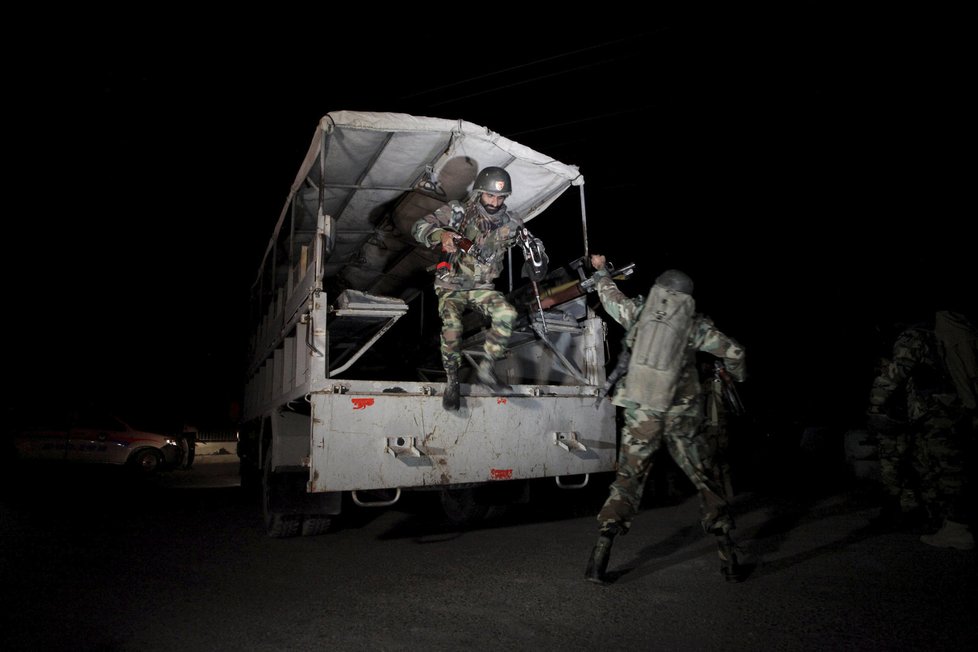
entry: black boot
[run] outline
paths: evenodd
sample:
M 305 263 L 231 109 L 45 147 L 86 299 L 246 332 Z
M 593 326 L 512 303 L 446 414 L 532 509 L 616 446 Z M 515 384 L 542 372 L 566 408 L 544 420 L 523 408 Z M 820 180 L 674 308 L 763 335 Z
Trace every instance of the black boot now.
M 721 573 L 727 582 L 739 582 L 743 580 L 743 573 L 736 556 L 735 546 L 728 534 L 717 536 L 718 553 L 721 563 Z
M 610 557 L 610 553 L 614 537 L 618 533 L 618 529 L 614 526 L 610 528 L 603 528 L 588 560 L 585 576 L 588 581 L 594 582 L 600 584 L 607 584 L 607 579 L 606 572 Z
M 460 407 L 460 396 L 458 374 L 458 367 L 451 367 L 446 369 L 447 377 L 445 390 L 443 396 L 443 409 L 451 411 L 458 411 Z

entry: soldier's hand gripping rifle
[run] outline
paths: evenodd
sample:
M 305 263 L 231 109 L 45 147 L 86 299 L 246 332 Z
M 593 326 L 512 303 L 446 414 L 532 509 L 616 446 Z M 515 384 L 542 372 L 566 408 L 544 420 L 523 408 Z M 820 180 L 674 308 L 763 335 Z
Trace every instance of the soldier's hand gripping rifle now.
M 620 270 L 615 268 L 609 261 L 605 266 L 608 271 L 610 277 L 614 280 L 622 280 L 630 276 L 634 273 L 635 263 L 632 263 L 621 268 Z M 596 281 L 593 275 L 583 280 L 579 284 L 580 288 L 585 292 L 591 292 L 595 290 L 596 286 Z
M 456 250 L 474 257 L 482 264 L 489 264 L 491 257 L 486 257 L 482 251 L 474 242 L 463 235 L 452 229 L 445 227 L 442 229 L 450 235 L 455 246 Z M 451 265 L 451 253 L 446 250 L 444 246 L 440 246 L 440 254 L 439 259 L 435 267 L 436 273 L 447 273 Z
M 530 278 L 541 319 L 541 325 L 544 333 L 548 332 L 539 289 L 538 282 L 544 279 L 547 273 L 548 258 L 545 253 L 542 241 L 534 236 L 524 226 L 519 229 L 517 240 L 522 250 L 525 262 L 524 267 L 525 274 Z

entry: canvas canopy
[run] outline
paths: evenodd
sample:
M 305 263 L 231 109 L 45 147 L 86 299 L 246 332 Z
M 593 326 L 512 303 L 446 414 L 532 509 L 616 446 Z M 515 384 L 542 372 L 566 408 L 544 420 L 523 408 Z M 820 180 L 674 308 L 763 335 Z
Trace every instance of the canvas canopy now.
M 419 283 L 438 255 L 414 240 L 410 230 L 416 220 L 450 200 L 466 200 L 478 171 L 487 166 L 505 167 L 513 181 L 513 192 L 505 203 L 526 222 L 532 221 L 570 186 L 583 186 L 584 179 L 577 167 L 559 162 L 483 127 L 464 121 L 390 113 L 341 111 L 325 114 L 319 123 L 278 220 L 255 286 L 281 286 L 286 279 L 261 279 L 272 271 L 279 277 L 295 264 L 297 246 L 312 239 L 324 217 L 325 241 L 321 281 L 333 292 L 349 289 L 410 300 L 419 290 Z

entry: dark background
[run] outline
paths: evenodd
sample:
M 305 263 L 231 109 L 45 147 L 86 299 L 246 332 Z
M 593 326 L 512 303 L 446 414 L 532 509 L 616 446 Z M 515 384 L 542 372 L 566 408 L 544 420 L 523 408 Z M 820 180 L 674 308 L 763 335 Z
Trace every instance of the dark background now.
M 6 45 L 7 173 L 4 293 L 11 401 L 89 399 L 215 427 L 231 423 L 243 382 L 248 289 L 320 116 L 338 110 L 400 112 L 471 121 L 580 169 L 584 174 L 590 250 L 639 269 L 624 291 L 643 294 L 660 271 L 676 266 L 693 276 L 699 309 L 747 347 L 750 380 L 743 386 L 751 407 L 776 422 L 853 424 L 862 412 L 877 357 L 895 322 L 915 320 L 942 306 L 975 312 L 973 200 L 963 192 L 973 144 L 971 81 L 955 16 L 810 11 L 752 16 L 741 13 L 636 14 L 607 11 L 570 16 L 566 25 L 529 22 L 510 8 L 476 7 L 470 16 L 418 6 L 405 15 L 240 15 L 230 20 L 171 14 L 42 17 L 19 25 L 21 46 Z M 578 196 L 572 189 L 531 226 L 556 263 L 583 255 Z

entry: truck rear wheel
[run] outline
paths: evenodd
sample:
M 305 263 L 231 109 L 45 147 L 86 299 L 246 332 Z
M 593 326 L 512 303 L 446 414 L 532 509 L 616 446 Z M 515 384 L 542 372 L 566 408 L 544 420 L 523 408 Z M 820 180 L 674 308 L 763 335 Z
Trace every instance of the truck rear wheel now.
M 331 521 L 330 517 L 315 515 L 307 515 L 302 519 L 301 536 L 317 536 L 323 534 L 327 531 Z

